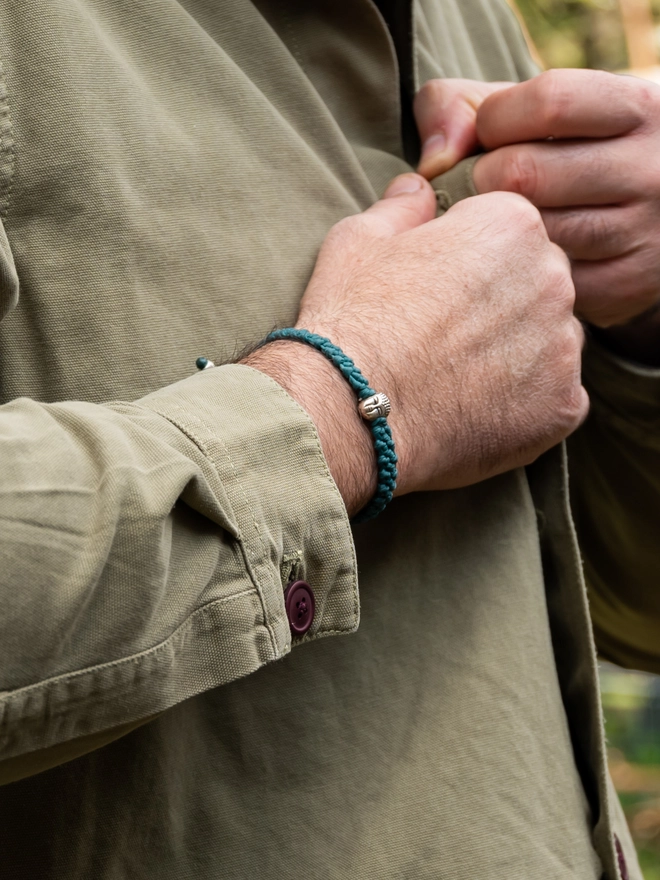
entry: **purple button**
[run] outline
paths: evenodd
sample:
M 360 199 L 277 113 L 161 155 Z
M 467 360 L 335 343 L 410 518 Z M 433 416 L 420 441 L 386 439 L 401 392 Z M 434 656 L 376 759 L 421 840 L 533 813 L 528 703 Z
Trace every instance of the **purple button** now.
M 626 862 L 621 843 L 616 833 L 614 836 L 618 865 L 622 880 L 629 880 L 629 875 Z
M 284 595 L 286 611 L 292 633 L 297 636 L 303 636 L 312 625 L 315 609 L 314 595 L 310 587 L 305 581 L 300 580 L 294 582 L 286 588 Z

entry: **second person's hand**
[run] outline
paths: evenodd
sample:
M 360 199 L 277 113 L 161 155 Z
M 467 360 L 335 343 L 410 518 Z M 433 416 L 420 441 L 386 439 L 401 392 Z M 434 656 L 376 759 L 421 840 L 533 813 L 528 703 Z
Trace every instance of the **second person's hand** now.
M 416 114 L 424 146 L 419 171 L 430 178 L 481 147 L 487 151 L 475 163 L 473 177 L 477 192 L 509 191 L 522 194 L 540 209 L 551 240 L 561 246 L 571 259 L 578 315 L 599 328 L 623 325 L 642 317 L 650 342 L 660 345 L 660 311 L 650 314 L 660 307 L 660 251 L 656 245 L 660 234 L 660 88 L 643 80 L 596 71 L 555 69 L 519 85 L 474 83 L 464 80 L 435 80 L 425 84 L 416 98 Z M 644 327 L 637 322 L 617 334 L 644 335 Z

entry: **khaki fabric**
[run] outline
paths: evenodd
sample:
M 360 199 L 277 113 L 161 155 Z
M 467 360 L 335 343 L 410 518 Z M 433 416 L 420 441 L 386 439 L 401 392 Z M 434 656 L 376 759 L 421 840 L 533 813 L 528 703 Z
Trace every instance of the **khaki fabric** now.
M 317 877 L 322 878 L 618 878 L 614 832 L 633 853 L 607 779 L 593 640 L 568 498 L 564 451 L 555 449 L 533 466 L 464 490 L 404 497 L 352 533 L 309 418 L 276 384 L 250 368 L 228 365 L 191 377 L 198 354 L 226 363 L 274 326 L 291 324 L 320 245 L 332 223 L 373 203 L 393 175 L 410 168 L 404 157 L 400 84 L 443 75 L 517 79 L 534 73 L 517 25 L 503 2 L 435 0 L 390 5 L 407 27 L 390 33 L 376 5 L 366 0 L 55 0 L 39 7 L 0 1 L 0 211 L 3 218 L 0 345 L 0 587 L 0 774 L 0 851 L 6 877 L 114 880 Z M 292 645 L 284 614 L 283 589 L 292 574 L 310 581 L 319 606 L 309 637 Z M 435 182 L 448 203 L 466 194 L 463 172 Z M 398 66 L 413 33 L 410 70 Z M 577 456 L 578 482 L 588 477 Z
M 599 649 L 606 658 L 625 666 L 660 673 L 660 573 L 658 565 L 658 520 L 654 503 L 660 493 L 660 370 L 627 363 L 604 351 L 593 339 L 586 352 L 584 376 L 592 401 L 590 418 L 582 430 L 570 442 L 569 450 L 581 477 L 574 481 L 573 507 L 585 559 L 585 572 L 589 587 L 591 610 Z

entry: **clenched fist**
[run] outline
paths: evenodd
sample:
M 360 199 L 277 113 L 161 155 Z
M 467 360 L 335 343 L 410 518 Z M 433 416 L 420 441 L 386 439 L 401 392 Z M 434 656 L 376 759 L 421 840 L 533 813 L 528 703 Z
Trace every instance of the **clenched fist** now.
M 521 196 L 496 193 L 467 200 L 435 220 L 435 194 L 419 175 L 403 175 L 392 183 L 384 198 L 363 213 L 343 220 L 330 231 L 301 304 L 297 325 L 330 338 L 356 361 L 374 388 L 389 395 L 393 408 L 390 420 L 400 460 L 398 493 L 460 487 L 527 463 L 571 433 L 586 415 L 588 400 L 580 380 L 581 326 L 573 316 L 574 294 L 567 257 L 549 241 L 539 212 Z M 351 513 L 367 501 L 374 485 L 375 467 L 371 438 L 357 416 L 354 396 L 341 376 L 321 355 L 305 346 L 279 342 L 264 347 L 247 361 L 280 381 L 308 411 L 317 424 L 328 462 Z

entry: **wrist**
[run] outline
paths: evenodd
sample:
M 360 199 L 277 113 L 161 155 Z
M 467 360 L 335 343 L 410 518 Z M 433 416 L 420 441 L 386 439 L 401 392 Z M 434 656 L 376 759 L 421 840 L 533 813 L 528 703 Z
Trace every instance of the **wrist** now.
M 352 516 L 364 506 L 374 494 L 377 482 L 376 460 L 370 431 L 358 414 L 355 394 L 341 374 L 320 352 L 296 342 L 276 341 L 268 343 L 245 358 L 243 363 L 270 376 L 307 412 L 315 425 L 328 467 L 345 503 L 349 516 Z

